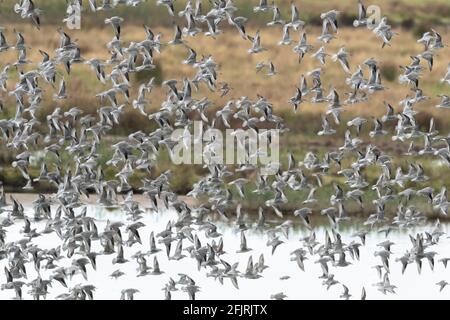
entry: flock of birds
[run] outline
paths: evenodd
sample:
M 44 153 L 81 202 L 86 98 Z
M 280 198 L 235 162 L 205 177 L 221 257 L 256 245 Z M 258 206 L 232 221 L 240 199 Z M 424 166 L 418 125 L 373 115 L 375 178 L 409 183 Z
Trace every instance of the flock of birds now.
M 177 128 L 184 128 L 189 135 L 193 119 L 200 117 L 204 129 L 217 127 L 220 122 L 229 128 L 231 119 L 239 122 L 242 129 L 255 130 L 262 126 L 270 126 L 283 132 L 289 131 L 284 119 L 274 114 L 274 105 L 265 97 L 231 99 L 214 113 L 208 113 L 215 103 L 205 97 L 199 98 L 194 94 L 203 86 L 223 97 L 233 91 L 229 83 L 218 83 L 219 65 L 211 55 L 198 57 L 196 51 L 184 42 L 189 37 L 195 45 L 195 36 L 202 33 L 215 39 L 225 32 L 236 32 L 244 41 L 241 49 L 254 56 L 264 51 L 260 32 L 250 36 L 246 29 L 247 18 L 236 15 L 238 9 L 231 0 L 212 0 L 206 12 L 201 0 L 187 1 L 184 9 L 176 13 L 173 0 L 157 0 L 157 5 L 166 7 L 169 15 L 186 18 L 186 26 L 176 24 L 173 39 L 165 42 L 146 25 L 143 41 L 126 43 L 121 39 L 123 18 L 114 15 L 104 21 L 113 27 L 114 37 L 106 46 L 111 55 L 110 59 L 85 59 L 79 45 L 59 27 L 60 43 L 53 53 L 41 51 L 42 61 L 34 62 L 27 59 L 28 47 L 23 33 L 15 29 L 16 43 L 11 44 L 0 27 L 0 53 L 15 49 L 18 60 L 4 65 L 0 74 L 1 110 L 16 102 L 15 117 L 0 119 L 1 144 L 16 155 L 12 164 L 26 180 L 25 190 L 33 190 L 34 186 L 46 180 L 58 190 L 52 195 L 38 194 L 29 213 L 14 196 L 7 197 L 2 187 L 0 194 L 0 259 L 6 263 L 1 289 L 14 291 L 16 299 L 21 299 L 23 287 L 35 299 L 45 298 L 51 288 L 57 285 L 68 289 L 57 299 L 93 299 L 96 287 L 87 282 L 89 270 L 97 268 L 96 256 L 113 255 L 112 264 L 137 264 L 137 276 L 163 275 L 157 257 L 163 253 L 171 260 L 187 259 L 197 264 L 199 270 L 223 283 L 226 278 L 238 289 L 238 279 L 259 279 L 270 266 L 265 265 L 263 255 L 255 262 L 250 254 L 245 270 L 226 258 L 225 245 L 213 218 L 234 219 L 240 235 L 239 253 L 249 252 L 245 233 L 255 228 L 265 230 L 272 255 L 284 244 L 294 223 L 283 211 L 283 206 L 287 203 L 286 190 L 307 191 L 308 196 L 294 213 L 308 230 L 298 249 L 292 252 L 291 260 L 303 271 L 307 260 L 321 265 L 323 285 L 328 288 L 339 283 L 343 290 L 339 297 L 347 300 L 351 295 L 347 286 L 334 278 L 333 268 L 349 266 L 348 256 L 357 261 L 368 232 L 385 233 L 386 240 L 378 244 L 379 265 L 375 266 L 380 278 L 376 286 L 383 294 L 395 293 L 396 286 L 389 279 L 393 243 L 388 238 L 390 231 L 419 226 L 427 218 L 411 201 L 425 202 L 439 215 L 446 216 L 450 204 L 445 185 L 439 190 L 426 186 L 429 179 L 419 159 L 410 163 L 407 172 L 393 164 L 393 158 L 376 146 L 377 136 L 390 136 L 399 143 L 409 143 L 407 157 L 435 157 L 450 167 L 450 136 L 440 136 L 432 118 L 428 130 L 422 131 L 418 124 L 414 107 L 429 100 L 420 87 L 420 77 L 432 70 L 435 53 L 445 47 L 437 30 L 426 32 L 418 41 L 425 49 L 412 57 L 411 64 L 403 66 L 399 81 L 415 93 L 400 102 L 403 111 L 398 112 L 386 101 L 386 115 L 374 120 L 370 143 L 366 144 L 359 137 L 362 128 L 369 125 L 367 118 L 357 117 L 348 122 L 344 145 L 335 150 L 329 150 L 322 158 L 310 151 L 300 163 L 288 154 L 288 167 L 272 176 L 261 175 L 259 165 L 245 164 L 234 167 L 216 163 L 205 165 L 209 173 L 194 184 L 188 196 L 199 200 L 200 205 L 191 205 L 172 191 L 170 170 L 154 177 L 153 172 L 159 151 L 166 148 L 170 155 L 177 142 L 170 134 Z M 267 26 L 281 29 L 282 37 L 278 45 L 290 46 L 301 62 L 306 55 L 316 58 L 321 67 L 303 74 L 293 96 L 289 101 L 296 112 L 307 99 L 313 104 L 328 104 L 318 136 L 335 136 L 344 107 L 366 102 L 378 91 L 384 90 L 378 61 L 371 57 L 352 70 L 349 52 L 343 47 L 333 56 L 326 52 L 326 45 L 337 38 L 340 12 L 333 10 L 320 14 L 324 26 L 317 40 L 322 45 L 316 52 L 307 39 L 306 25 L 293 2 L 291 20 L 284 20 L 276 4 L 261 0 L 254 8 L 254 14 L 273 11 L 273 17 Z M 194 78 L 164 80 L 167 95 L 158 110 L 150 112 L 148 97 L 155 85 L 153 79 L 139 86 L 137 97 L 130 97 L 130 74 L 154 69 L 154 54 L 162 55 L 166 46 L 185 46 L 188 52 L 187 58 L 181 62 L 197 71 Z M 96 94 L 101 104 L 96 114 L 86 114 L 76 106 L 64 112 L 59 106 L 46 116 L 47 131 L 41 127 L 37 116 L 47 88 L 55 88 L 53 98 L 56 103 L 67 98 L 65 79 L 77 76 L 70 72 L 81 64 L 88 64 L 93 74 L 107 89 Z M 149 134 L 137 131 L 111 146 L 115 154 L 104 165 L 118 170 L 114 180 L 107 180 L 100 162 L 99 145 L 109 131 L 120 124 L 121 114 L 131 106 L 159 126 Z M 403 271 L 412 263 L 421 271 L 423 261 L 428 261 L 433 269 L 438 254 L 432 249 L 445 234 L 438 219 L 433 228 L 427 232 L 410 235 L 411 248 L 395 261 Z M 148 199 L 150 210 L 157 212 L 167 208 L 176 211 L 178 218 L 169 222 L 164 230 L 151 233 L 149 241 L 140 237 L 139 229 L 145 226 L 147 212 L 134 198 L 129 178 L 136 171 L 148 172 L 139 189 Z M 354 241 L 343 243 L 338 225 L 351 219 L 344 206 L 352 202 L 365 206 L 365 193 L 374 189 L 373 213 L 366 217 L 363 228 L 354 235 Z M 342 79 L 349 88 L 348 98 L 344 102 L 336 89 L 325 95 L 320 78 L 328 56 L 341 66 L 346 76 Z M 104 230 L 98 230 L 96 220 L 88 215 L 85 202 L 91 193 L 98 193 L 98 206 L 119 207 L 127 217 L 126 221 L 108 221 Z M 247 220 L 241 205 L 250 186 L 256 186 L 253 192 L 273 196 L 259 209 L 257 222 Z M 193 277 L 180 273 L 176 280 L 170 277 L 163 290 L 165 299 L 171 299 L 171 293 L 181 288 L 192 300 L 200 289 Z M 334 183 L 334 192 L 318 212 L 310 208 L 317 203 L 314 192 L 324 186 L 323 178 L 333 173 L 341 177 L 345 183 Z M 14 5 L 14 12 L 40 28 L 43 12 L 30 0 L 23 0 Z M 373 33 L 383 47 L 390 46 L 395 34 L 384 16 L 377 25 L 367 31 Z M 110 12 L 119 5 L 138 6 L 145 0 L 89 1 L 89 10 Z M 28 172 L 34 149 L 43 149 L 46 155 L 38 177 L 32 178 Z M 314 219 L 316 215 L 327 216 L 330 229 L 322 243 L 316 237 Z M 41 249 L 33 240 L 55 232 L 60 240 L 52 249 Z M 369 26 L 365 6 L 360 1 L 354 27 Z M 81 0 L 69 0 L 65 22 L 72 20 Z M 12 240 L 8 235 L 8 227 L 24 223 L 19 240 Z M 266 68 L 268 76 L 279 73 L 271 61 L 257 64 L 257 72 Z M 363 172 L 368 168 L 379 171 L 379 177 L 374 185 L 368 182 Z M 85 284 L 68 287 L 68 279 L 79 273 L 87 280 Z M 125 287 L 120 293 L 120 299 L 132 299 L 139 290 Z M 205 156 L 211 157 L 216 141 L 203 141 Z M 450 109 L 450 97 L 443 94 L 437 108 Z M 280 217 L 280 223 L 270 224 L 265 219 L 270 210 Z M 396 213 L 392 219 L 386 216 L 386 204 L 396 204 Z M 27 266 L 33 266 L 39 275 L 33 281 L 27 278 Z M 143 248 L 131 257 L 125 248 L 134 246 Z M 70 267 L 57 264 L 64 256 L 72 260 Z M 48 279 L 40 277 L 41 269 L 54 270 Z M 45 220 L 45 228 L 38 231 L 32 224 Z M 440 80 L 450 85 L 450 69 Z M 281 292 L 270 295 L 274 299 L 283 299 L 287 296 Z M 118 268 L 110 277 L 120 278 L 124 273 Z M 450 256 L 437 259 L 446 267 Z M 290 35 L 299 33 L 299 41 L 296 45 Z M 394 133 L 386 129 L 388 123 L 395 123 Z M 442 291 L 448 283 L 443 280 L 437 284 Z M 72 156 L 66 161 L 61 160 L 62 152 Z M 361 299 L 366 299 L 366 289 L 362 287 Z M 92 250 L 94 243 L 101 245 L 101 250 Z M 258 156 L 251 153 L 247 145 L 247 157 Z M 351 159 L 349 167 L 343 166 L 346 159 Z M 229 24 L 232 28 L 220 29 L 223 24 Z M 413 145 L 422 139 L 423 147 Z M 123 200 L 118 199 L 119 192 L 124 194 Z M 12 84 L 13 74 L 19 79 Z M 256 182 L 249 178 L 256 173 Z

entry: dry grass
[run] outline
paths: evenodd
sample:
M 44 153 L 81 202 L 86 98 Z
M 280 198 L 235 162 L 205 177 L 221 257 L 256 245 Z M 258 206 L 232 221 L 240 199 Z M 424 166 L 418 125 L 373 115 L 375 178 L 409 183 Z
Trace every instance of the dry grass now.
M 220 66 L 219 81 L 229 83 L 233 90 L 224 99 L 204 88 L 195 94 L 199 97 L 207 96 L 219 107 L 226 103 L 226 99 L 248 96 L 253 99 L 258 93 L 268 98 L 278 110 L 289 108 L 288 101 L 295 91 L 295 87 L 299 82 L 300 75 L 320 66 L 319 62 L 310 56 L 306 56 L 300 64 L 291 46 L 277 46 L 278 42 L 281 38 L 281 30 L 277 28 L 264 28 L 261 32 L 263 46 L 270 50 L 256 55 L 250 55 L 246 52 L 252 43 L 243 39 L 235 32 L 227 32 L 219 36 L 216 40 L 202 35 L 187 39 L 186 44 L 196 50 L 199 57 L 211 54 Z M 351 54 L 350 63 L 352 72 L 368 57 L 376 57 L 379 61 L 384 76 L 383 83 L 389 89 L 370 96 L 369 102 L 346 108 L 364 116 L 379 116 L 384 113 L 383 101 L 388 101 L 395 105 L 408 94 L 413 94 L 408 88 L 398 83 L 399 66 L 408 64 L 411 56 L 421 53 L 422 48 L 411 33 L 405 30 L 395 30 L 400 34 L 394 38 L 392 47 L 381 48 L 381 44 L 374 34 L 365 29 L 344 28 L 339 31 L 338 38 L 325 47 L 328 54 L 334 54 L 340 47 L 345 46 Z M 71 77 L 67 77 L 64 70 L 60 68 L 60 74 L 66 78 L 70 99 L 62 103 L 62 107 L 77 105 L 93 112 L 93 107 L 101 105 L 95 94 L 109 87 L 97 80 L 92 70 L 86 65 L 74 65 Z M 433 107 L 439 100 L 436 95 L 445 93 L 449 89 L 438 81 L 446 71 L 450 49 L 445 48 L 436 55 L 433 72 L 424 71 L 421 85 L 425 94 L 434 98 L 420 106 L 418 110 L 437 115 L 447 117 L 446 112 Z M 105 45 L 112 37 L 112 31 L 108 25 L 100 29 L 75 30 L 67 32 L 79 43 L 84 58 L 110 58 Z M 155 61 L 161 67 L 164 79 L 194 77 L 195 69 L 180 63 L 188 54 L 186 46 L 164 46 L 162 55 L 155 54 Z M 22 31 L 29 46 L 34 49 L 29 51 L 29 57 L 34 63 L 41 60 L 38 48 L 53 54 L 58 44 L 58 34 L 53 27 L 44 27 L 40 32 L 28 25 L 16 25 L 17 30 Z M 344 101 L 349 88 L 344 82 L 346 75 L 340 66 L 328 57 L 324 68 L 323 81 L 323 89 L 336 88 Z M 141 41 L 145 35 L 143 28 L 125 24 L 123 28 L 124 45 L 131 41 Z M 270 78 L 262 72 L 256 74 L 255 66 L 258 62 L 272 60 L 279 74 Z M 154 109 L 158 108 L 167 88 L 157 87 L 150 98 Z M 317 51 L 321 44 L 315 40 L 320 31 L 316 28 L 308 28 L 309 41 Z M 307 103 L 303 103 L 300 110 L 314 112 L 323 110 L 325 106 Z M 173 36 L 173 30 L 169 28 L 154 28 L 154 32 L 163 32 L 163 42 L 169 41 Z M 15 61 L 16 53 L 12 50 L 2 54 L 2 64 Z M 10 30 L 6 35 L 12 43 L 14 36 Z M 444 33 L 444 42 L 450 43 L 450 36 Z M 49 95 L 54 91 L 49 85 L 46 90 Z M 249 29 L 249 34 L 255 34 L 256 28 Z M 291 34 L 293 39 L 297 38 L 297 34 Z

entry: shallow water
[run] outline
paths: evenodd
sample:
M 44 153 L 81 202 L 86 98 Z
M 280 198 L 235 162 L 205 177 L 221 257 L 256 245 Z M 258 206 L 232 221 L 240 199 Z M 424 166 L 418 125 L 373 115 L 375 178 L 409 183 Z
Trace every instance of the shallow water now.
M 79 274 L 75 274 L 67 283 L 69 288 L 79 284 L 93 284 L 96 288 L 94 299 L 120 299 L 121 289 L 134 288 L 139 290 L 134 299 L 164 299 L 164 293 L 162 289 L 171 277 L 178 281 L 178 273 L 185 273 L 195 280 L 200 289 L 195 299 L 269 299 L 271 294 L 282 292 L 287 295 L 287 299 L 338 299 L 343 291 L 341 285 L 334 285 L 328 290 L 322 284 L 320 265 L 314 262 L 319 257 L 307 255 L 305 262 L 305 272 L 301 271 L 295 262 L 290 260 L 290 252 L 303 246 L 299 239 L 310 234 L 305 228 L 296 226 L 290 230 L 288 239 L 281 235 L 283 242 L 271 256 L 271 247 L 266 246 L 267 237 L 266 232 L 250 229 L 246 231 L 248 247 L 254 249 L 245 253 L 236 253 L 240 243 L 240 234 L 236 226 L 217 221 L 218 230 L 223 236 L 225 254 L 220 257 L 231 264 L 239 262 L 238 270 L 244 273 L 250 254 L 256 263 L 260 254 L 264 254 L 265 262 L 269 267 L 262 273 L 263 277 L 255 280 L 238 278 L 239 289 L 235 288 L 229 279 L 224 279 L 223 285 L 213 278 L 205 276 L 208 269 L 197 270 L 197 261 L 189 257 L 176 261 L 167 259 L 163 244 L 156 244 L 161 250 L 157 256 L 163 274 L 137 277 L 137 262 L 130 257 L 138 251 L 146 252 L 149 248 L 149 235 L 151 231 L 161 232 L 169 221 L 178 218 L 175 212 L 169 211 L 154 213 L 147 211 L 141 221 L 147 226 L 139 229 L 143 245 L 136 244 L 131 247 L 124 246 L 125 259 L 131 260 L 124 264 L 111 264 L 115 254 L 97 256 L 97 272 L 88 264 L 88 282 Z M 381 263 L 380 258 L 374 256 L 374 251 L 381 249 L 375 245 L 385 240 L 384 234 L 376 232 L 368 233 L 365 246 L 360 247 L 360 260 L 353 260 L 347 253 L 347 258 L 352 264 L 344 268 L 330 266 L 330 273 L 335 274 L 335 279 L 349 287 L 351 299 L 360 299 L 362 286 L 366 289 L 368 299 L 450 299 L 450 287 L 446 287 L 441 293 L 436 283 L 442 280 L 450 280 L 449 272 L 438 259 L 450 256 L 450 239 L 445 235 L 441 237 L 439 243 L 428 249 L 437 252 L 434 272 L 424 258 L 420 275 L 415 264 L 408 265 L 404 275 L 401 275 L 401 263 L 394 260 L 412 247 L 408 235 L 431 229 L 427 225 L 410 230 L 401 231 L 392 231 L 388 238 L 395 243 L 391 248 L 390 271 L 390 282 L 397 287 L 396 294 L 383 295 L 374 284 L 380 281 L 377 272 L 372 266 Z M 102 232 L 108 219 L 112 221 L 125 221 L 127 217 L 118 209 L 112 210 L 93 205 L 88 205 L 88 215 L 95 217 L 98 231 Z M 49 249 L 62 243 L 56 233 L 33 238 L 33 243 L 40 247 Z M 19 219 L 13 226 L 7 227 L 6 243 L 24 238 L 20 231 L 25 223 Z M 361 240 L 350 236 L 358 229 L 354 224 L 339 230 L 344 243 Z M 52 299 L 68 290 L 55 281 L 46 299 Z M 37 273 L 32 263 L 27 263 L 28 281 L 37 278 Z M 180 289 L 172 292 L 172 299 L 188 299 L 188 294 Z M 316 227 L 317 241 L 324 242 L 326 226 Z M 70 266 L 72 259 L 82 257 L 75 254 L 71 259 L 64 258 L 54 263 L 59 266 Z M 2 290 L 0 294 L 0 299 L 10 299 L 14 297 L 14 290 Z M 126 274 L 116 280 L 108 276 L 118 268 Z M 32 222 L 32 227 L 40 231 L 45 228 L 45 221 Z M 204 232 L 197 233 L 202 244 L 211 243 L 212 239 L 206 238 Z M 46 270 L 41 266 L 41 277 L 46 280 L 52 274 L 52 270 Z M 92 241 L 92 251 L 100 251 L 101 247 L 98 241 Z M 29 287 L 23 286 L 23 297 L 30 300 Z M 1 271 L 8 262 L 4 258 L 0 263 Z M 25 212 L 32 217 L 32 209 L 26 206 Z M 186 238 L 183 242 L 184 249 L 191 244 Z M 125 227 L 121 227 L 123 238 L 127 239 Z M 152 266 L 153 257 L 147 257 L 148 266 Z M 442 224 L 443 232 L 448 232 L 448 225 Z M 1 283 L 6 282 L 3 273 L 0 278 Z M 283 276 L 289 276 L 289 280 L 279 280 Z M 171 247 L 174 253 L 176 241 Z

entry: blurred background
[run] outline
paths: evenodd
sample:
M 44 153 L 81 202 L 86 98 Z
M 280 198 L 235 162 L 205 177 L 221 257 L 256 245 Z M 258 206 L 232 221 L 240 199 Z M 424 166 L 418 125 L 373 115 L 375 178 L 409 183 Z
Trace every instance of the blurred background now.
M 416 40 L 433 27 L 442 35 L 444 43 L 449 43 L 450 0 L 380 0 L 364 1 L 365 6 L 378 5 L 398 35 L 394 36 L 391 47 L 381 48 L 381 42 L 368 28 L 354 28 L 352 24 L 358 13 L 357 0 L 299 0 L 294 2 L 299 10 L 301 19 L 305 21 L 308 40 L 314 47 L 313 52 L 323 45 L 315 39 L 322 32 L 320 13 L 334 9 L 339 10 L 339 32 L 336 39 L 326 46 L 327 53 L 334 54 L 344 45 L 351 54 L 349 61 L 352 73 L 366 58 L 375 57 L 380 63 L 382 82 L 387 89 L 371 95 L 368 102 L 346 107 L 337 134 L 327 139 L 316 136 L 321 127 L 321 116 L 327 106 L 304 102 L 295 114 L 288 102 L 294 94 L 301 75 L 321 66 L 309 53 L 299 64 L 297 54 L 292 51 L 293 46 L 278 46 L 283 34 L 281 28 L 265 26 L 272 19 L 272 12 L 253 14 L 253 8 L 259 0 L 234 0 L 235 5 L 240 9 L 234 15 L 248 17 L 247 33 L 252 36 L 260 28 L 262 46 L 270 50 L 256 55 L 249 55 L 250 42 L 242 39 L 234 29 L 227 32 L 230 27 L 225 21 L 219 27 L 226 32 L 215 39 L 199 34 L 194 38 L 186 38 L 186 44 L 197 51 L 198 57 L 211 55 L 220 66 L 218 83 L 227 82 L 232 90 L 224 97 L 203 87 L 192 95 L 199 98 L 207 96 L 213 103 L 210 117 L 229 100 L 245 96 L 255 100 L 258 93 L 274 104 L 274 112 L 285 119 L 290 132 L 281 137 L 281 163 L 287 165 L 287 153 L 291 152 L 297 161 L 302 161 L 307 151 L 313 151 L 321 158 L 325 152 L 342 146 L 347 121 L 358 115 L 371 119 L 381 117 L 385 112 L 384 100 L 399 109 L 398 102 L 414 92 L 404 85 L 399 84 L 400 66 L 410 64 L 411 56 L 423 52 L 423 46 Z M 80 30 L 68 30 L 63 22 L 67 5 L 63 0 L 35 0 L 35 6 L 43 10 L 40 30 L 36 29 L 29 20 L 22 20 L 13 10 L 15 0 L 0 1 L 0 26 L 5 27 L 4 34 L 10 44 L 15 42 L 14 29 L 23 33 L 27 45 L 32 49 L 27 52 L 34 64 L 24 67 L 26 71 L 43 59 L 38 50 L 47 51 L 52 57 L 59 44 L 58 26 L 63 26 L 65 32 L 80 45 L 82 55 L 85 59 L 96 58 L 107 60 L 111 57 L 105 44 L 115 36 L 111 26 L 104 23 L 105 17 L 118 16 L 123 18 L 121 37 L 125 47 L 131 41 L 142 41 L 145 37 L 144 24 L 149 26 L 155 34 L 161 31 L 163 43 L 169 41 L 174 37 L 174 23 L 185 27 L 186 19 L 169 16 L 165 7 L 156 5 L 156 1 L 149 1 L 135 8 L 121 6 L 111 11 L 92 13 L 84 0 Z M 51 97 L 55 89 L 47 85 L 39 115 L 43 132 L 47 131 L 45 118 L 58 106 L 65 111 L 75 106 L 96 116 L 96 110 L 103 105 L 95 95 L 106 88 L 97 78 L 88 65 L 74 65 L 70 78 L 66 77 L 68 100 L 55 102 Z M 131 80 L 133 87 L 131 99 L 137 96 L 137 86 L 155 76 L 156 87 L 148 97 L 151 102 L 147 111 L 151 113 L 159 109 L 168 88 L 159 86 L 163 80 L 190 78 L 194 76 L 194 68 L 180 64 L 189 54 L 186 46 L 163 46 L 161 55 L 154 53 L 156 69 L 133 74 Z M 447 69 L 450 51 L 447 47 L 437 53 L 432 73 L 425 71 L 420 85 L 430 100 L 419 105 L 417 118 L 423 131 L 427 128 L 433 116 L 440 134 L 447 135 L 450 111 L 434 108 L 440 100 L 438 94 L 449 94 L 449 86 L 440 82 Z M 101 163 L 105 163 L 111 156 L 110 144 L 136 131 L 151 132 L 158 126 L 128 104 L 120 118 L 120 126 L 114 127 L 109 136 L 100 143 Z M 167 154 L 162 151 L 152 174 L 156 175 L 169 169 L 174 173 L 171 184 L 174 191 L 185 194 L 206 170 L 201 165 L 175 166 L 171 164 Z M 21 192 L 25 182 L 18 170 L 9 166 L 17 154 L 0 141 L 0 178 L 7 191 Z M 345 83 L 346 76 L 339 64 L 328 58 L 322 78 L 324 90 L 336 88 L 343 101 L 350 89 Z M 420 158 L 433 186 L 437 188 L 450 181 L 450 170 L 431 157 Z M 407 163 L 402 156 L 410 144 L 391 141 L 390 136 L 377 138 L 375 144 L 383 151 L 394 156 L 394 163 L 407 170 Z M 14 98 L 1 91 L 0 98 L 6 107 L 0 114 L 0 119 L 14 118 L 15 108 Z M 269 60 L 275 64 L 278 74 L 272 77 L 256 72 L 256 63 Z M 0 68 L 17 60 L 17 54 L 13 49 L 0 54 Z M 290 19 L 290 0 L 276 0 L 285 21 Z M 245 200 L 247 207 L 255 207 L 266 199 L 251 192 Z M 145 172 L 136 172 L 130 180 L 137 191 Z M 360 137 L 366 142 L 371 139 L 367 133 L 374 127 L 370 120 Z M 17 80 L 17 71 L 10 70 L 9 90 Z M 50 185 L 41 182 L 35 190 L 43 192 L 52 190 Z M 110 179 L 118 172 L 115 168 L 105 166 L 105 173 Z M 175 13 L 185 8 L 185 1 L 176 0 Z M 32 177 L 38 176 L 40 167 L 38 163 L 29 170 Z M 368 179 L 372 184 L 380 173 L 367 171 Z M 322 190 L 318 197 L 329 197 L 331 186 Z M 286 196 L 305 198 L 305 194 L 297 192 Z M 203 0 L 204 13 L 211 4 Z M 298 35 L 291 31 L 291 37 L 298 42 Z M 418 139 L 416 145 L 421 146 L 424 139 Z M 60 66 L 60 75 L 65 75 L 64 69 Z M 342 179 L 332 175 L 326 179 Z M 63 154 L 62 158 L 68 159 L 71 155 Z

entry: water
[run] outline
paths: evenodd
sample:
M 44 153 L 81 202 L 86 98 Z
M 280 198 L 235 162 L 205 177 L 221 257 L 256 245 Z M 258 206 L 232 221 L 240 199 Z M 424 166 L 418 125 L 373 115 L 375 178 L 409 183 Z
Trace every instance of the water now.
M 220 257 L 231 264 L 239 262 L 238 270 L 244 273 L 250 254 L 256 263 L 260 254 L 264 253 L 265 263 L 270 267 L 262 272 L 263 277 L 255 280 L 238 278 L 239 289 L 235 288 L 229 279 L 224 279 L 223 285 L 213 278 L 207 277 L 204 267 L 198 272 L 196 260 L 188 257 L 177 261 L 167 259 L 163 244 L 156 244 L 162 250 L 157 255 L 163 275 L 151 275 L 136 277 L 138 264 L 130 257 L 137 251 L 146 252 L 149 248 L 149 235 L 152 230 L 157 233 L 165 229 L 168 220 L 176 220 L 176 213 L 171 211 L 157 213 L 147 212 L 141 221 L 147 226 L 139 229 L 143 245 L 136 244 L 131 247 L 124 246 L 125 258 L 131 261 L 124 264 L 111 264 L 115 254 L 97 256 L 97 272 L 88 264 L 88 281 L 85 281 L 81 274 L 77 273 L 67 283 L 69 288 L 79 284 L 93 284 L 96 288 L 94 299 L 119 299 L 122 289 L 135 288 L 141 291 L 135 295 L 135 299 L 164 299 L 164 293 L 162 289 L 171 277 L 178 281 L 178 273 L 185 273 L 195 280 L 200 289 L 196 295 L 196 299 L 269 299 L 271 294 L 282 292 L 290 299 L 338 299 L 343 291 L 341 285 L 334 285 L 328 290 L 322 284 L 320 265 L 314 262 L 319 257 L 307 255 L 305 262 L 305 272 L 301 271 L 295 261 L 290 261 L 290 252 L 303 246 L 299 239 L 310 234 L 305 228 L 296 226 L 290 230 L 289 238 L 279 237 L 285 242 L 276 249 L 275 254 L 271 256 L 271 247 L 266 247 L 267 233 L 250 229 L 246 231 L 248 247 L 254 249 L 245 253 L 235 253 L 239 249 L 240 235 L 236 226 L 217 221 L 218 231 L 223 234 L 225 254 Z M 439 242 L 428 250 L 437 252 L 434 271 L 431 270 L 427 260 L 423 259 L 422 271 L 419 275 L 415 264 L 409 264 L 404 275 L 401 275 L 401 263 L 394 260 L 412 247 L 408 235 L 430 230 L 430 226 L 425 225 L 411 230 L 403 231 L 392 231 L 388 238 L 395 243 L 391 249 L 393 253 L 390 260 L 390 282 L 397 287 L 395 295 L 381 293 L 374 284 L 380 281 L 377 272 L 372 266 L 382 263 L 380 258 L 373 255 L 375 251 L 381 249 L 375 245 L 385 240 L 384 234 L 372 232 L 367 235 L 366 244 L 360 248 L 360 260 L 352 260 L 347 253 L 347 260 L 353 264 L 344 268 L 330 266 L 330 273 L 335 274 L 335 279 L 349 287 L 351 299 L 360 299 L 362 286 L 366 289 L 368 299 L 450 299 L 450 287 L 446 287 L 441 293 L 436 283 L 442 280 L 450 280 L 449 272 L 438 259 L 450 256 L 450 239 L 445 235 L 441 237 Z M 108 210 L 100 206 L 88 205 L 88 215 L 95 217 L 99 233 L 105 227 L 107 220 L 125 222 L 126 218 L 120 210 Z M 61 243 L 56 233 L 33 238 L 33 243 L 44 249 L 49 249 Z M 24 224 L 20 219 L 13 226 L 7 227 L 6 243 L 24 238 L 20 231 Z M 353 224 L 339 231 L 345 244 L 359 239 L 350 236 L 359 228 Z M 68 290 L 55 281 L 49 289 L 48 299 L 52 299 Z M 29 262 L 26 266 L 29 281 L 38 277 L 33 263 Z M 188 294 L 180 289 L 172 292 L 172 299 L 188 299 Z M 318 241 L 323 242 L 327 225 L 315 228 Z M 71 259 L 65 258 L 55 262 L 58 266 L 70 266 L 72 259 L 82 257 L 75 254 Z M 11 299 L 15 295 L 13 290 L 2 290 L 0 294 L 0 299 Z M 41 263 L 41 277 L 47 280 L 53 271 L 43 269 L 45 261 Z M 118 268 L 126 274 L 116 280 L 108 276 Z M 45 227 L 45 221 L 32 222 L 32 227 L 40 231 Z M 206 238 L 204 232 L 200 230 L 198 234 L 202 245 L 213 240 Z M 99 241 L 92 241 L 92 251 L 101 251 Z M 23 297 L 30 300 L 29 287 L 23 286 Z M 27 215 L 32 216 L 32 208 L 25 206 Z M 184 248 L 192 244 L 186 238 L 183 242 Z M 4 258 L 0 263 L 1 271 L 7 263 Z M 152 266 L 153 257 L 147 257 L 148 266 Z M 123 239 L 127 240 L 127 235 L 123 226 L 122 231 Z M 448 225 L 442 224 L 443 232 L 448 232 Z M 6 282 L 3 273 L 0 278 L 1 283 Z M 289 280 L 279 280 L 283 276 L 289 276 Z M 171 246 L 173 254 L 176 242 Z

